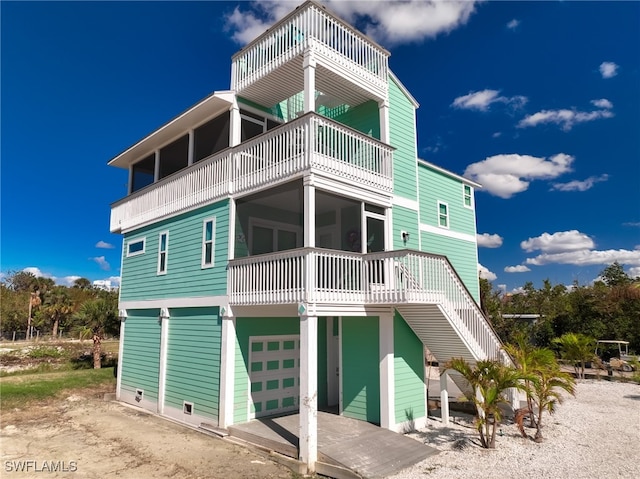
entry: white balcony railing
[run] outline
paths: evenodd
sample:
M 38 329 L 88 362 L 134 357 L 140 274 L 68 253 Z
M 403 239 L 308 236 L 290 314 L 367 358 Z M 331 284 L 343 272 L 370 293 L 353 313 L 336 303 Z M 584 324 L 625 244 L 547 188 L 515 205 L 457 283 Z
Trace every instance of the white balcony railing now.
M 230 303 L 234 305 L 262 305 L 303 302 L 337 304 L 380 304 L 399 305 L 409 303 L 438 304 L 444 310 L 449 321 L 467 343 L 490 357 L 494 357 L 501 347 L 500 340 L 445 256 L 405 250 L 377 253 L 361 254 L 314 248 L 301 248 L 278 253 L 230 260 L 228 272 L 228 293 Z
M 392 148 L 368 136 L 313 113 L 309 113 L 295 120 L 282 125 L 237 146 L 205 159 L 133 194 L 112 205 L 111 218 L 111 232 L 128 229 L 238 193 L 244 193 L 264 188 L 288 180 L 293 175 L 307 171 L 311 171 L 345 182 L 388 194 L 392 193 Z
M 239 92 L 293 58 L 303 53 L 305 47 L 313 43 L 318 53 L 349 73 L 386 92 L 388 73 L 388 53 L 362 34 L 337 18 L 329 14 L 321 7 L 313 3 L 306 3 L 265 32 L 233 57 L 233 70 L 231 88 Z

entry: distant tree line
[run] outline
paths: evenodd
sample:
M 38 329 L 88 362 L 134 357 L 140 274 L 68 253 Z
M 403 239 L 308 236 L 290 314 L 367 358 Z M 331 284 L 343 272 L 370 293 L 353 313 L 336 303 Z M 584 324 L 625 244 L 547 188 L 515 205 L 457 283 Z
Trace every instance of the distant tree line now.
M 481 306 L 504 343 L 515 343 L 520 334 L 526 334 L 535 346 L 554 348 L 554 339 L 569 333 L 581 334 L 597 339 L 623 340 L 630 341 L 629 349 L 640 354 L 640 278 L 631 278 L 624 271 L 624 266 L 616 262 L 601 271 L 600 278 L 591 285 L 581 285 L 576 282 L 572 286 L 554 285 L 548 280 L 544 280 L 542 288 L 536 289 L 531 282 L 526 283 L 519 293 L 506 293 L 494 289 L 491 283 L 484 279 L 480 279 L 481 299 Z M 518 319 L 517 315 L 540 315 L 535 319 Z
M 9 272 L 0 283 L 0 331 L 5 339 L 11 339 L 14 331 L 21 332 L 23 337 L 29 326 L 35 328 L 40 336 L 59 336 L 61 332 L 66 336 L 81 338 L 102 338 L 119 334 L 118 308 L 118 291 L 108 291 L 94 287 L 87 278 L 78 278 L 71 287 L 56 285 L 52 279 L 39 277 L 25 271 Z

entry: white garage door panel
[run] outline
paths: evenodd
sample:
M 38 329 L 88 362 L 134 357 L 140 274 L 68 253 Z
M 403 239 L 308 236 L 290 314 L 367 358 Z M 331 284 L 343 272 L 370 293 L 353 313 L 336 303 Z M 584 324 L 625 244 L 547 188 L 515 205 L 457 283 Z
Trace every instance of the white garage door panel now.
M 249 370 L 250 385 L 249 404 L 249 417 L 252 418 L 294 411 L 298 409 L 299 399 L 299 335 L 288 335 L 284 336 L 272 336 L 250 337 Z

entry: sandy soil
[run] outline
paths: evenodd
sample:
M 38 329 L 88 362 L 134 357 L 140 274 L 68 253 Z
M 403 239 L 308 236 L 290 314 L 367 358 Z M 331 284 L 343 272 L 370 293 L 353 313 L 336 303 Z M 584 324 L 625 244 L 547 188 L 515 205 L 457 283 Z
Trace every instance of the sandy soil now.
M 272 461 L 268 457 L 239 446 L 114 402 L 109 402 L 79 394 L 62 400 L 36 406 L 28 411 L 4 411 L 0 439 L 1 460 L 0 477 L 9 479 L 41 477 L 62 478 L 169 478 L 180 479 L 213 478 L 291 478 L 296 476 L 287 468 Z

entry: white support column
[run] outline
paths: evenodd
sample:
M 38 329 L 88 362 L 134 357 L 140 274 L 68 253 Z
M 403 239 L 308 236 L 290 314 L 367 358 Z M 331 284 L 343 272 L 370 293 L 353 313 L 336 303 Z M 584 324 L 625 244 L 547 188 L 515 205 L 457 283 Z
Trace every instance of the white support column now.
M 230 119 L 229 142 L 230 147 L 236 146 L 241 143 L 241 120 L 239 108 L 236 100 L 235 99 L 230 109 Z
M 154 182 L 155 182 L 159 181 L 160 177 L 160 152 L 159 150 L 155 150 L 154 155 Z
M 193 164 L 195 152 L 194 153 L 195 143 L 195 137 L 194 130 L 190 129 L 188 133 L 188 166 L 191 166 Z
M 230 307 L 227 306 L 220 309 L 220 314 L 222 318 L 221 345 L 220 393 L 218 427 L 225 428 L 233 424 L 234 392 L 235 347 L 236 345 L 236 322 Z
M 304 188 L 304 247 L 315 247 L 315 209 L 316 211 L 315 202 L 315 186 L 308 181 L 305 181 Z
M 395 431 L 395 392 L 394 383 L 395 379 L 394 368 L 394 316 L 392 311 L 391 313 L 383 314 L 379 316 L 380 344 L 380 399 L 381 427 Z
M 303 65 L 304 73 L 304 113 L 315 112 L 315 75 L 316 61 L 313 49 L 313 45 L 312 43 L 305 49 Z
M 390 144 L 389 121 L 389 102 L 387 98 L 379 103 L 380 139 L 383 143 Z
M 163 414 L 164 412 L 164 408 L 166 385 L 166 375 L 167 353 L 168 345 L 169 323 L 169 308 L 161 308 L 160 312 L 159 321 L 161 322 L 160 351 L 159 378 L 159 385 L 157 409 L 158 413 Z
M 441 372 L 440 379 L 440 385 L 441 407 L 441 413 L 442 425 L 449 425 L 449 406 L 448 383 L 449 373 L 445 370 Z
M 127 194 L 131 194 L 133 191 L 133 175 L 134 177 L 133 169 L 133 165 L 130 165 L 129 168 L 129 173 L 127 187 Z
M 301 304 L 299 308 L 300 313 L 300 394 L 299 415 L 300 419 L 299 448 L 300 460 L 306 464 L 309 473 L 314 473 L 318 456 L 317 449 L 318 442 L 317 433 L 317 349 L 317 326 L 318 320 L 317 316 L 306 315 L 308 305 Z
M 126 311 L 122 310 L 119 314 L 120 318 L 120 327 L 119 346 L 117 368 L 116 400 L 120 400 L 122 375 L 123 359 L 124 343 L 125 333 L 126 315 Z
M 228 250 L 228 260 L 234 259 L 235 255 L 236 217 L 236 201 L 232 196 L 229 200 L 229 227 Z

